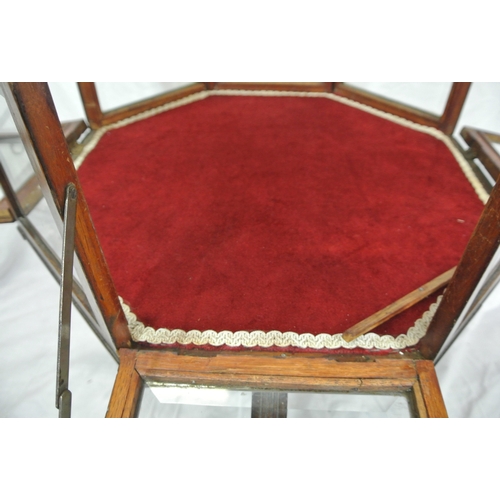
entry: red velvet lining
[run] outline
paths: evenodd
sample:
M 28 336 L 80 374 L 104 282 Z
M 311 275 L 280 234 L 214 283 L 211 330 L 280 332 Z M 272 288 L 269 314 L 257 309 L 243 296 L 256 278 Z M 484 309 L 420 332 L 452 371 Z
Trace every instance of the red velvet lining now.
M 78 170 L 85 195 L 118 292 L 142 322 L 155 328 L 286 331 L 317 334 L 341 332 L 457 264 L 481 212 L 483 206 L 447 147 L 438 139 L 324 98 L 213 96 L 107 133 Z M 377 333 L 403 334 L 428 307 L 426 302 L 376 329 Z

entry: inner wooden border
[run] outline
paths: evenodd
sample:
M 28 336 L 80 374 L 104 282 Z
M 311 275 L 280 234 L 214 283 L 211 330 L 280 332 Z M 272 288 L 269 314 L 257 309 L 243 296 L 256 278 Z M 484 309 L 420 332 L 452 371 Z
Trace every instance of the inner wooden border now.
M 120 365 L 108 408 L 107 417 L 116 418 L 135 416 L 143 381 L 151 381 L 173 385 L 249 390 L 328 392 L 379 394 L 409 394 L 411 406 L 417 417 L 448 417 L 437 379 L 433 363 L 427 360 L 364 358 L 358 361 L 345 361 L 313 355 L 291 355 L 272 353 L 219 353 L 211 356 L 206 353 L 183 354 L 167 351 L 159 351 L 120 349 Z

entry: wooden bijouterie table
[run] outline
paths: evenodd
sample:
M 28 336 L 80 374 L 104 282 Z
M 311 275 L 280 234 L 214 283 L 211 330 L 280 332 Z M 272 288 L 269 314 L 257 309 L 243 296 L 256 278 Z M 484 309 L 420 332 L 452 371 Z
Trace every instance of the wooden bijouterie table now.
M 46 95 L 37 85 L 13 84 L 11 102 L 23 103 L 18 120 L 29 130 L 43 188 L 61 213 L 64 189 L 71 181 L 78 193 L 75 243 L 76 251 L 103 320 L 120 355 L 120 368 L 107 416 L 133 416 L 144 381 L 171 386 L 219 387 L 255 391 L 263 415 L 284 416 L 286 409 L 273 394 L 301 391 L 391 393 L 406 392 L 419 416 L 446 416 L 432 362 L 498 245 L 497 203 L 450 135 L 450 122 L 409 120 L 399 108 L 381 110 L 377 102 L 347 99 L 344 87 L 282 90 L 232 88 L 222 85 L 193 85 L 154 105 L 108 115 L 96 111 L 97 94 L 89 84 L 80 84 L 92 131 L 75 163 L 77 170 L 53 153 L 64 139 L 59 129 L 51 134 L 52 153 L 48 151 L 29 109 L 36 102 L 56 130 L 56 122 Z M 459 115 L 449 111 L 453 99 L 460 107 L 468 89 L 454 86 L 444 115 L 453 122 Z

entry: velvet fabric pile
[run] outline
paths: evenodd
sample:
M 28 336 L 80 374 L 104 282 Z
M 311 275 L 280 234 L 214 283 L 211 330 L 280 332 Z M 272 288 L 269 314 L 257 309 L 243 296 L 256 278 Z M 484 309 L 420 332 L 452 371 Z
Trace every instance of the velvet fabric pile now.
M 96 229 L 118 292 L 146 326 L 189 330 L 270 331 L 338 334 L 458 264 L 483 205 L 447 146 L 437 138 L 327 98 L 216 95 L 107 132 L 88 155 L 78 171 Z M 376 329 L 376 333 L 396 336 L 407 332 L 436 299 L 434 295 Z

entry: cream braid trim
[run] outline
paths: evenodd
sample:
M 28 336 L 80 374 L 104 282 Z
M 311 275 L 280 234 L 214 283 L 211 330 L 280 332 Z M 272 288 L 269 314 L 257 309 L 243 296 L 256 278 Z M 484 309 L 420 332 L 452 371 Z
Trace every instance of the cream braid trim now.
M 308 333 L 282 332 L 275 330 L 267 332 L 261 331 L 238 331 L 234 332 L 226 330 L 218 332 L 213 330 L 204 331 L 161 328 L 157 330 L 141 323 L 120 296 L 120 301 L 126 316 L 132 339 L 137 342 L 146 342 L 152 344 L 158 344 L 171 345 L 176 343 L 184 345 L 193 344 L 199 346 L 209 345 L 216 346 L 244 347 L 248 348 L 259 347 L 291 347 L 321 349 L 357 348 L 386 350 L 391 349 L 402 349 L 415 345 L 424 336 L 441 300 L 442 296 L 439 296 L 437 300 L 407 332 L 396 337 L 388 335 L 379 335 L 375 333 L 368 333 L 350 342 L 346 342 L 342 337 L 342 334 L 328 334 L 324 333 L 316 335 Z

